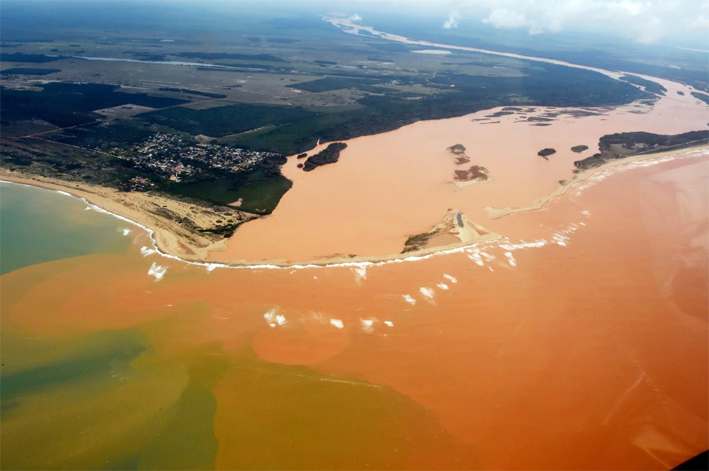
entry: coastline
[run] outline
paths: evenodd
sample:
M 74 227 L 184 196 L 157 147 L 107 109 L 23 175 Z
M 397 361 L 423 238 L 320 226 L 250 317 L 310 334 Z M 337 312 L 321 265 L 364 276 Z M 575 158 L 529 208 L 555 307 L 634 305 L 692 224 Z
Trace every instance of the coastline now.
M 709 146 L 705 145 L 698 145 L 681 149 L 636 155 L 626 157 L 607 161 L 603 164 L 599 166 L 590 168 L 574 174 L 572 177 L 560 184 L 553 192 L 546 196 L 536 199 L 531 205 L 520 207 L 508 207 L 500 208 L 484 207 L 485 211 L 491 219 L 498 219 L 518 212 L 538 210 L 546 204 L 556 198 L 563 195 L 580 183 L 585 181 L 595 175 L 602 173 L 611 169 L 628 165 L 639 162 L 652 161 L 661 159 L 672 156 L 672 157 L 685 155 L 697 151 L 704 150 L 704 155 L 709 154 Z
M 160 216 L 154 212 L 166 209 L 179 215 L 183 215 L 189 213 L 193 205 L 161 196 L 143 193 L 123 192 L 110 188 L 78 182 L 73 182 L 0 169 L 0 181 L 26 185 L 64 193 L 80 199 L 93 207 L 138 226 L 149 232 L 155 246 L 161 253 L 186 261 L 198 261 L 205 260 L 210 252 L 224 249 L 226 245 L 225 240 L 215 242 L 199 234 L 187 230 L 168 218 Z
M 123 192 L 109 188 L 77 182 L 71 182 L 0 169 L 0 181 L 32 186 L 65 193 L 82 200 L 96 209 L 110 214 L 144 229 L 148 232 L 155 247 L 162 256 L 188 263 L 203 266 L 210 270 L 217 268 L 293 268 L 367 266 L 425 259 L 433 256 L 459 252 L 476 245 L 505 239 L 504 235 L 492 234 L 488 237 L 425 248 L 405 253 L 396 253 L 377 256 L 362 256 L 339 254 L 307 261 L 273 260 L 254 261 L 236 260 L 209 262 L 210 253 L 226 250 L 228 238 L 215 241 L 180 226 L 175 222 L 154 213 L 150 209 L 166 208 L 173 213 L 181 214 L 190 213 L 194 205 L 160 196 L 143 193 Z M 677 150 L 638 155 L 610 161 L 602 165 L 579 172 L 559 186 L 549 195 L 539 198 L 530 205 L 522 207 L 484 208 L 492 220 L 519 212 L 536 210 L 593 176 L 614 168 L 641 162 L 681 156 L 703 151 L 701 155 L 709 155 L 709 146 L 701 145 Z

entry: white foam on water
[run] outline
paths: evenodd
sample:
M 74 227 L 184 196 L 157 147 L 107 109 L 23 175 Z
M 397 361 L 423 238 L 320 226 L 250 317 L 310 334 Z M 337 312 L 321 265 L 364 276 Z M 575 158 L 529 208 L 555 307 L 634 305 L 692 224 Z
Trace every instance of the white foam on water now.
M 533 242 L 522 242 L 515 244 L 510 244 L 506 243 L 504 244 L 500 244 L 499 247 L 509 252 L 512 251 L 529 248 L 537 248 L 545 246 L 548 242 L 544 239 L 540 239 Z
M 131 230 L 127 228 L 124 228 L 123 230 L 122 228 L 122 232 L 124 236 L 128 236 L 131 232 Z
M 483 251 L 480 251 L 480 254 L 485 260 L 490 261 L 495 260 L 496 258 L 496 257 Z
M 353 270 L 355 274 L 355 279 L 359 284 L 362 280 L 366 280 L 367 272 L 367 265 L 363 265 L 355 267 L 354 266 Z
M 450 281 L 451 283 L 455 284 L 457 283 L 457 279 L 454 277 L 448 274 L 443 274 L 443 277 Z
M 556 233 L 555 235 L 554 233 L 553 239 L 556 244 L 560 246 L 567 246 L 566 240 L 567 242 L 570 238 L 560 233 Z
M 372 319 L 360 319 L 360 322 L 362 330 L 367 333 L 372 333 L 374 329 L 374 322 L 376 322 Z
M 433 299 L 435 293 L 433 289 L 426 287 L 421 287 L 419 290 L 421 294 L 425 297 L 429 299 Z
M 217 268 L 221 268 L 221 264 L 213 263 L 211 263 L 206 265 L 206 269 L 207 273 L 210 273 Z
M 143 246 L 142 248 L 141 246 L 140 252 L 144 258 L 145 257 L 155 254 L 157 251 L 153 249 L 151 249 L 145 246 Z
M 472 252 L 468 254 L 468 258 L 475 262 L 476 265 L 483 267 L 484 263 L 481 256 L 478 251 L 472 251 Z
M 386 320 L 388 321 L 384 321 L 384 324 L 388 327 L 394 327 L 394 323 L 390 321 Z
M 156 281 L 160 281 L 164 276 L 167 271 L 167 268 L 157 264 L 156 262 L 153 262 L 148 272 L 148 275 L 151 276 L 155 277 Z
M 411 296 L 407 294 L 405 294 L 404 296 L 403 294 L 403 299 L 408 303 L 412 305 L 416 305 L 416 299 L 415 299 Z
M 439 288 L 443 290 L 449 290 L 449 286 L 447 284 L 443 283 L 438 283 L 440 284 L 435 285 Z
M 516 261 L 512 253 L 508 251 L 504 253 L 505 257 L 507 257 L 509 265 L 516 267 Z
M 269 327 L 273 328 L 284 325 L 288 322 L 284 315 L 278 313 L 275 308 L 270 310 L 263 314 L 263 316 Z
M 343 329 L 344 325 L 343 321 L 339 319 L 330 319 L 330 324 L 338 329 Z

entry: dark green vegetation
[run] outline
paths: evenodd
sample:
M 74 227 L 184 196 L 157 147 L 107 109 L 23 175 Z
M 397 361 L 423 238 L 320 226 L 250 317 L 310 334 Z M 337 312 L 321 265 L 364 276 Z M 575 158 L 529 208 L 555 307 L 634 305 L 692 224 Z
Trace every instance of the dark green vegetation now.
M 174 130 L 197 135 L 201 134 L 214 137 L 219 137 L 251 131 L 267 126 L 274 127 L 310 119 L 318 115 L 314 112 L 298 107 L 246 104 L 232 105 L 198 110 L 182 107 L 177 107 L 141 115 L 140 119 L 151 124 L 156 124 L 170 128 Z M 258 149 L 261 150 L 273 150 L 277 152 L 283 149 Z
M 586 151 L 589 147 L 586 145 L 579 145 L 578 146 L 574 146 L 570 149 L 574 152 L 579 153 Z
M 622 158 L 637 155 L 647 154 L 680 149 L 687 147 L 709 143 L 709 131 L 695 131 L 676 135 L 661 135 L 643 132 L 618 133 L 604 136 L 599 140 L 599 148 L 601 152 L 582 160 L 573 162 L 578 171 L 598 166 L 609 160 Z
M 61 72 L 61 69 L 37 68 L 14 68 L 12 69 L 6 69 L 1 71 L 0 74 L 5 75 L 14 75 L 12 74 L 21 75 L 48 75 L 54 73 Z
M 225 98 L 226 95 L 218 93 L 213 93 L 194 90 L 187 89 L 183 88 L 165 87 L 160 87 L 159 91 L 175 92 L 182 93 L 211 98 Z
M 162 188 L 169 193 L 206 200 L 217 205 L 224 205 L 233 203 L 242 198 L 244 203 L 238 209 L 256 214 L 270 214 L 276 207 L 281 198 L 292 186 L 292 182 L 284 177 L 280 172 L 280 166 L 285 162 L 285 158 L 281 159 L 271 159 L 263 162 L 253 170 L 236 174 L 214 170 L 200 177 L 198 181 L 176 183 L 172 182 L 162 182 Z
M 247 54 L 225 53 L 203 52 L 181 52 L 175 55 L 184 58 L 193 58 L 213 61 L 216 60 L 231 60 L 240 61 L 247 60 L 252 61 L 275 62 L 281 62 L 279 63 L 288 62 L 283 59 L 269 54 Z
M 186 102 L 186 100 L 153 96 L 143 93 L 125 93 L 118 91 L 119 86 L 98 84 L 56 83 L 48 83 L 43 85 L 41 91 L 15 90 L 0 88 L 0 97 L 3 105 L 0 111 L 0 118 L 3 123 L 22 120 L 40 119 L 60 127 L 74 126 L 94 122 L 98 118 L 91 113 L 96 110 L 127 104 L 133 104 L 158 108 L 177 105 Z
M 35 63 L 44 63 L 57 61 L 62 59 L 66 59 L 69 57 L 57 56 L 51 56 L 43 54 L 31 54 L 19 53 L 2 53 L 0 56 L 0 60 L 3 62 Z
M 342 89 L 353 88 L 361 90 L 372 90 L 371 84 L 372 85 L 380 82 L 374 79 L 342 77 L 326 77 L 317 80 L 290 85 L 287 86 L 293 88 L 305 91 L 314 92 L 322 92 Z
M 401 253 L 406 253 L 420 250 L 424 248 L 428 243 L 431 239 L 438 235 L 442 232 L 442 227 L 436 227 L 428 232 L 419 234 L 411 235 L 408 237 L 404 245 L 404 248 Z
M 631 75 L 624 75 L 620 77 L 620 79 L 627 82 L 644 87 L 647 92 L 653 93 L 657 95 L 663 95 L 668 91 L 665 87 L 660 84 L 656 82 L 644 79 L 643 78 Z
M 304 171 L 311 171 L 319 166 L 337 162 L 341 151 L 347 147 L 347 143 L 332 143 L 325 148 L 325 149 L 318 153 L 309 157 L 305 162 L 303 168 Z
M 536 154 L 548 160 L 547 157 L 556 153 L 556 150 L 552 148 L 546 148 L 541 150 Z
M 319 138 L 322 142 L 341 140 L 393 130 L 416 121 L 452 117 L 502 105 L 522 104 L 526 105 L 571 106 L 601 106 L 626 103 L 649 95 L 628 84 L 612 80 L 594 72 L 544 64 L 544 66 L 530 66 L 523 69 L 526 75 L 518 78 L 504 77 L 493 78 L 453 73 L 439 73 L 434 77 L 422 77 L 397 80 L 401 83 L 422 85 L 438 93 L 413 96 L 393 90 L 386 93 L 372 93 L 357 100 L 357 107 L 339 111 L 317 112 L 312 116 L 271 129 L 267 129 L 236 140 L 235 143 L 251 148 L 293 154 L 312 147 Z M 380 77 L 377 82 L 355 82 L 360 88 L 391 84 L 392 77 Z M 353 82 L 349 78 L 342 83 L 343 88 L 351 87 Z M 325 82 L 328 90 L 341 79 Z M 298 88 L 308 85 L 296 84 Z
M 476 165 L 472 165 L 468 170 L 455 170 L 454 175 L 455 175 L 454 180 L 463 182 L 470 181 L 486 181 L 489 179 L 488 175 L 489 171 L 487 168 Z
M 698 92 L 691 92 L 691 95 L 696 98 L 704 102 L 704 103 L 709 104 L 709 94 L 702 93 Z

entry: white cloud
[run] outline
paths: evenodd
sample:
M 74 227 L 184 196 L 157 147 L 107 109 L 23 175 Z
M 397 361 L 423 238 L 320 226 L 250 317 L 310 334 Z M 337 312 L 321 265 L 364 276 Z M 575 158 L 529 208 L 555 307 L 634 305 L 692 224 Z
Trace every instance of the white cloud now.
M 524 26 L 531 26 L 525 15 L 517 11 L 504 8 L 499 8 L 494 10 L 493 10 L 487 18 L 483 20 L 485 23 L 489 23 L 498 28 L 516 28 Z
M 510 0 L 458 0 L 448 4 L 456 10 L 455 25 L 463 18 L 478 19 L 497 28 L 506 29 L 514 29 L 523 28 L 533 34 L 563 31 L 586 31 L 594 29 L 618 32 L 636 41 L 646 43 L 656 42 L 670 36 L 680 36 L 687 31 L 701 31 L 709 28 L 709 0 Z M 444 25 L 452 24 L 449 19 Z
M 442 28 L 447 29 L 458 28 L 459 24 L 459 20 L 460 14 L 458 11 L 452 11 L 449 15 L 448 20 L 445 21 Z

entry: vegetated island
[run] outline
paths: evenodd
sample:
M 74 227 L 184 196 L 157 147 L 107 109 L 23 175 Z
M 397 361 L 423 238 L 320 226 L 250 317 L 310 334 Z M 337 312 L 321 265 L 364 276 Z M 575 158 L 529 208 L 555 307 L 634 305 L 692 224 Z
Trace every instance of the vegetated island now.
M 556 153 L 556 150 L 552 148 L 547 148 L 540 150 L 537 154 L 537 155 L 542 157 L 546 160 L 548 160 L 548 158 L 547 157 Z
M 454 157 L 456 165 L 460 165 L 465 164 L 470 162 L 470 157 L 465 154 L 466 149 L 464 145 L 460 144 L 456 144 L 447 148 L 447 149 L 452 156 Z
M 571 150 L 576 153 L 580 153 L 585 151 L 588 150 L 589 147 L 586 145 L 579 145 L 571 147 Z
M 449 182 L 460 189 L 470 183 L 485 181 L 489 179 L 488 174 L 489 172 L 487 168 L 477 165 L 473 165 L 466 170 L 455 170 L 453 181 Z M 471 158 L 465 153 L 466 147 L 461 144 L 456 144 L 445 149 L 455 158 L 455 164 L 460 166 L 471 162 Z
M 464 154 L 466 150 L 466 148 L 463 144 L 457 143 L 459 144 L 454 144 L 454 145 L 447 148 L 447 150 L 453 154 L 459 155 L 460 154 Z
M 307 159 L 302 167 L 304 171 L 311 171 L 320 166 L 337 162 L 339 160 L 340 152 L 346 148 L 348 144 L 339 142 L 330 144 L 323 150 L 316 154 L 311 156 Z
M 599 152 L 590 157 L 574 162 L 575 173 L 591 168 L 600 166 L 610 160 L 645 154 L 674 150 L 709 143 L 709 131 L 693 131 L 676 135 L 661 135 L 644 132 L 619 133 L 603 136 L 599 141 Z
M 644 87 L 644 91 L 659 95 L 664 95 L 667 90 L 664 86 L 656 82 L 641 78 L 637 76 L 631 75 L 622 75 L 619 79 L 626 82 L 636 85 Z
M 489 180 L 488 174 L 489 172 L 487 168 L 477 165 L 473 165 L 467 170 L 455 170 L 455 181 L 458 182 L 485 181 Z
M 707 104 L 709 104 L 709 95 L 702 93 L 694 91 L 690 94 L 694 97 L 702 101 Z

